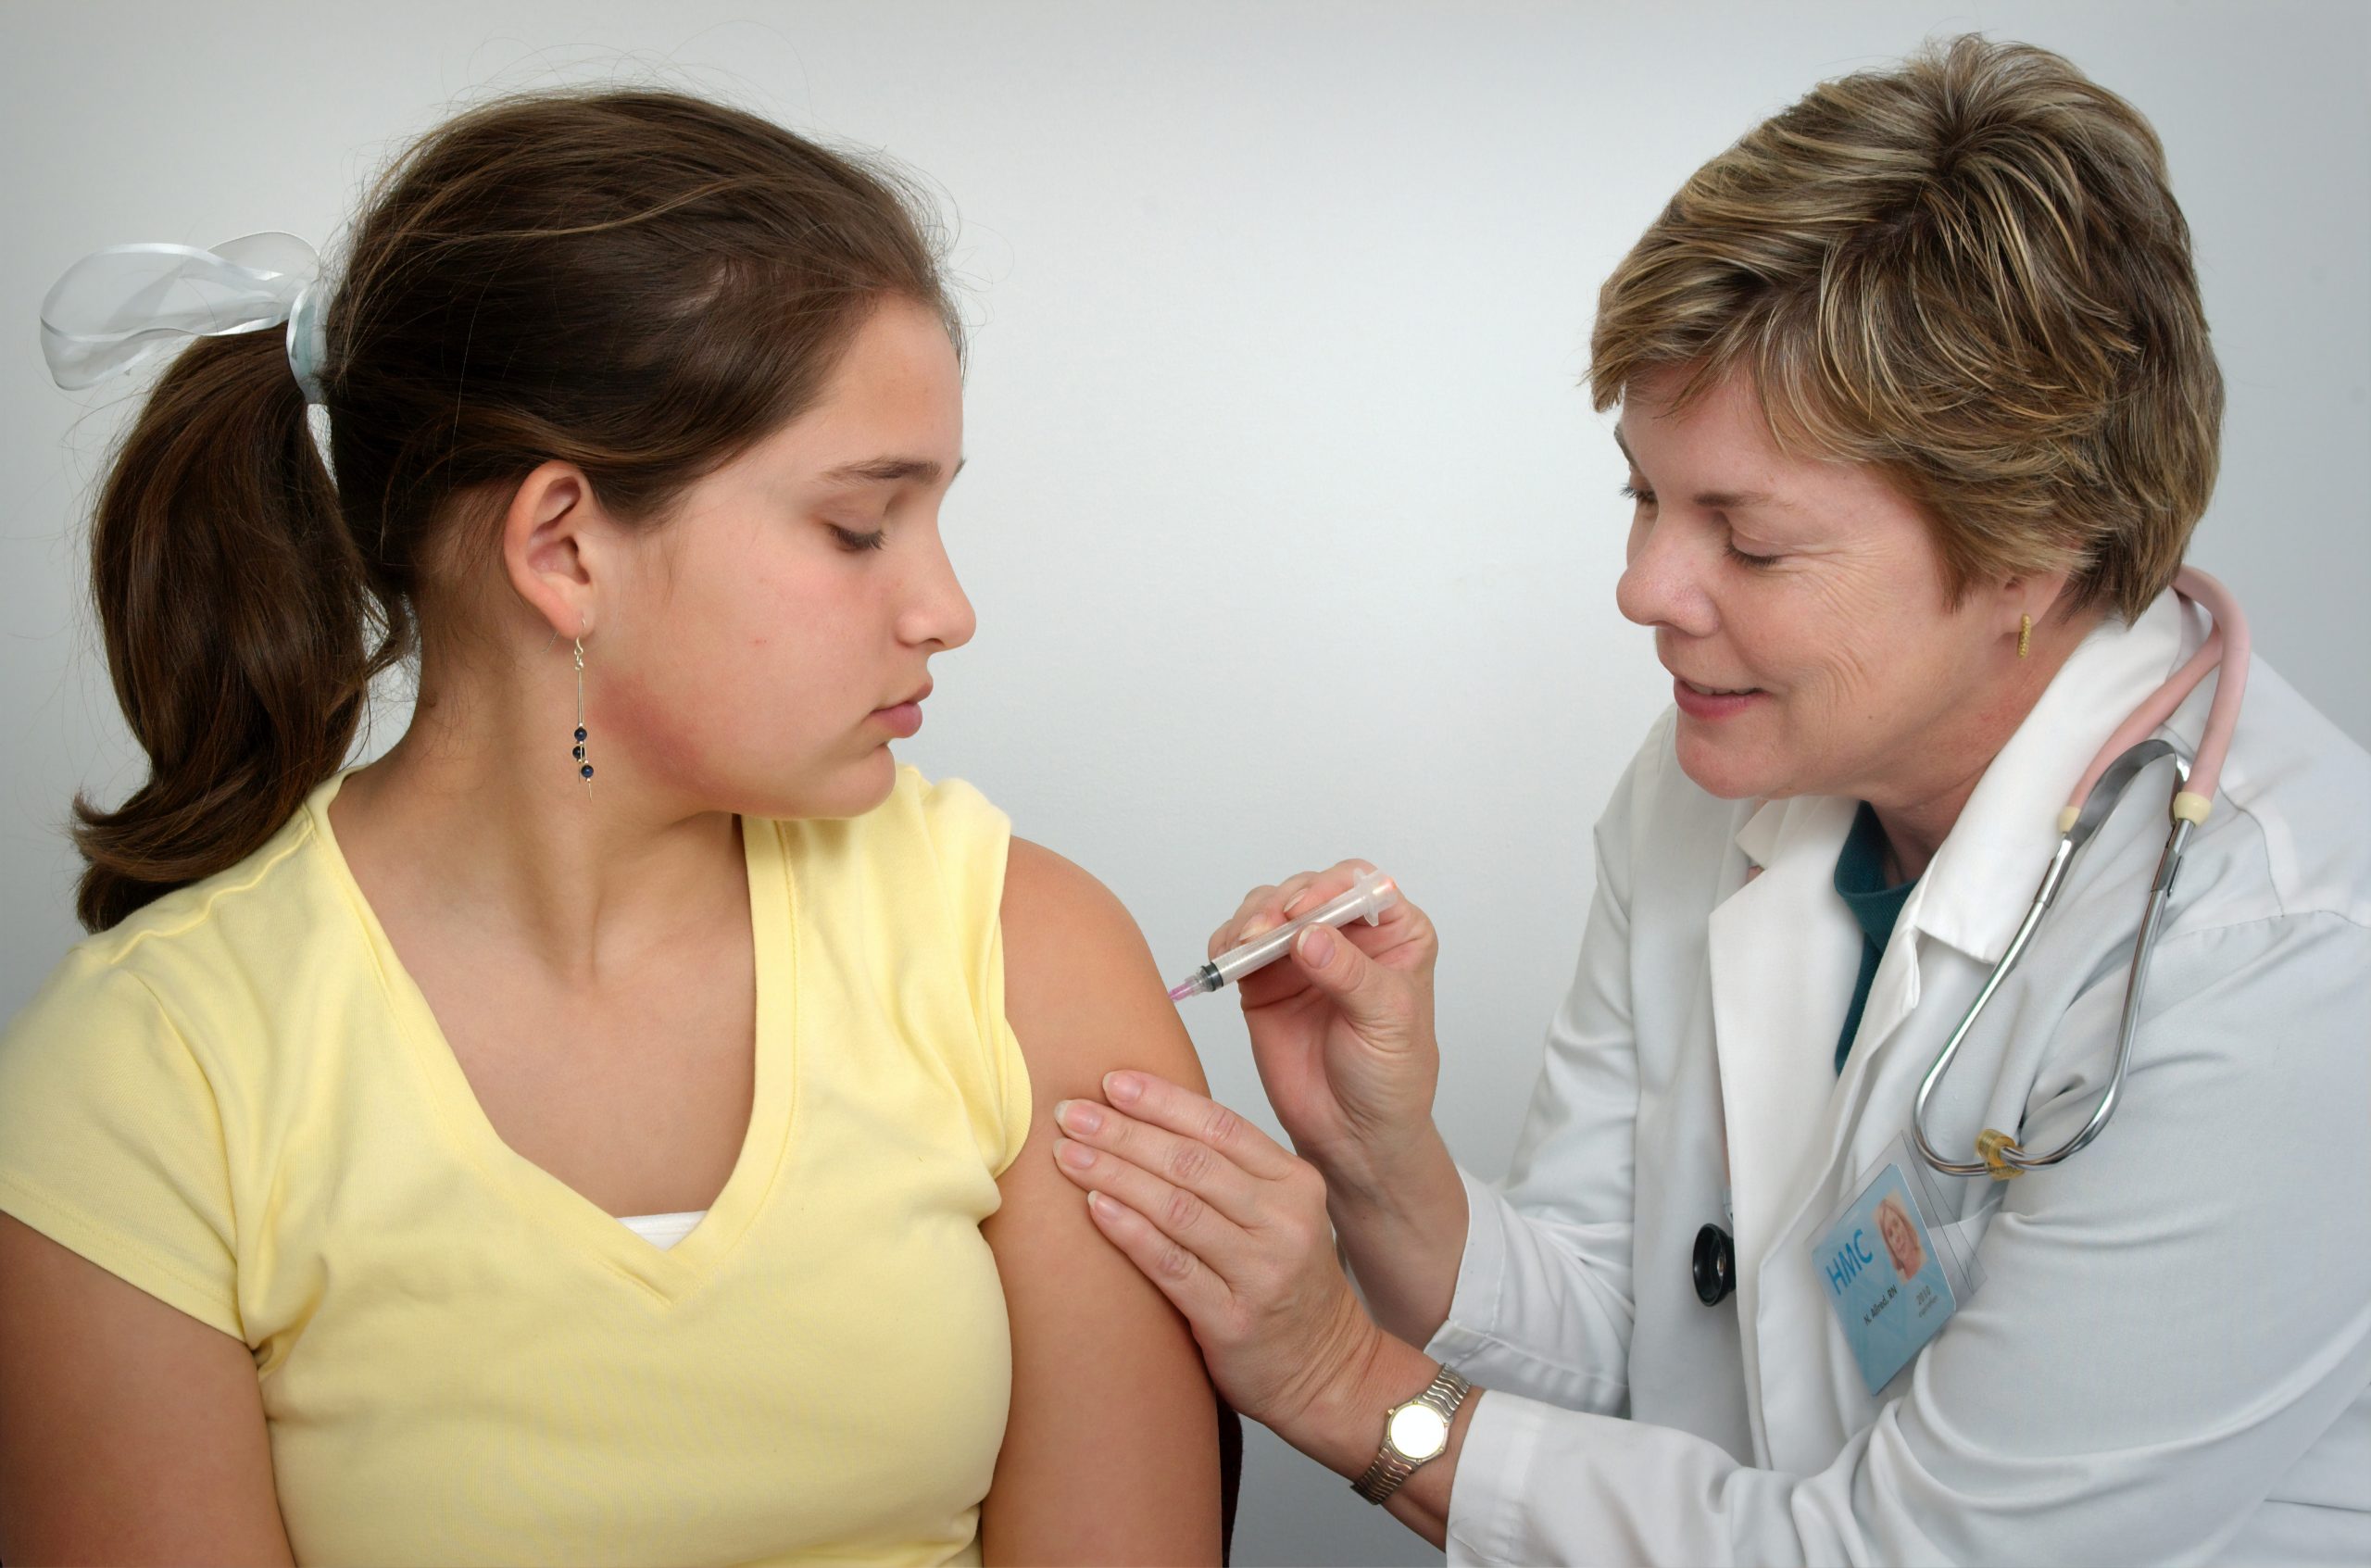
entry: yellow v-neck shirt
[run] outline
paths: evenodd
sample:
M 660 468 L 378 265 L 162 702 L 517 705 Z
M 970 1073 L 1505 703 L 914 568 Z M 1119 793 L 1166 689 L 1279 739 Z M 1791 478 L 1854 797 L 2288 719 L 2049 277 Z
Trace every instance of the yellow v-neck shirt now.
M 998 911 L 1010 825 L 974 789 L 902 771 L 887 802 L 857 820 L 742 822 L 757 962 L 754 1110 L 732 1175 L 693 1233 L 664 1251 L 503 1144 L 347 869 L 328 821 L 334 777 L 257 854 L 77 945 L 0 1040 L 0 1208 L 145 1291 L 250 1346 L 256 1359 L 282 1511 L 299 1562 L 934 1562 L 977 1560 L 977 1517 L 1006 1424 L 1010 1373 L 1009 1329 L 997 1266 L 980 1231 L 1031 1121 L 1026 1073 L 1004 1012 Z

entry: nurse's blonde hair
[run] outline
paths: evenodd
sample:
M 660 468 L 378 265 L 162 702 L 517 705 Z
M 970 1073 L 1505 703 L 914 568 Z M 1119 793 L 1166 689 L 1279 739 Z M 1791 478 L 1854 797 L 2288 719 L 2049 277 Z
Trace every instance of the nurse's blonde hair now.
M 1881 468 L 1931 520 L 1954 598 L 1976 582 L 2068 571 L 2067 609 L 2102 603 L 2131 618 L 2170 583 L 2215 480 L 2224 392 L 2199 298 L 2187 224 L 2169 188 L 2162 144 L 2140 113 L 2050 51 L 1969 35 L 1930 45 L 1898 68 L 1825 82 L 1696 171 L 1603 284 L 1591 347 L 1591 392 L 1600 411 L 1625 399 L 1643 373 L 1685 367 L 1675 398 L 1683 408 L 1736 370 L 1751 377 L 1781 446 Z

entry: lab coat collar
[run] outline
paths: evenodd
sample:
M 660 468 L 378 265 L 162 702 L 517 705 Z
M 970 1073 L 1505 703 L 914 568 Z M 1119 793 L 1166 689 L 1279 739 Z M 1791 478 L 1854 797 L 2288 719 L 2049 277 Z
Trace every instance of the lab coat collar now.
M 1984 774 L 1901 913 L 1901 923 L 1988 964 L 1998 961 L 2027 908 L 2058 836 L 2057 818 L 2086 767 L 2117 724 L 2168 676 L 2200 638 L 2195 618 L 2170 591 L 2161 595 L 2132 624 L 2105 620 L 2078 645 Z M 1800 854 L 1833 864 L 1852 815 L 1798 800 L 1772 800 L 1755 811 L 1734 840 L 1757 869 Z
M 2124 719 L 2172 674 L 2192 639 L 2178 598 L 2168 590 L 2130 623 L 2106 620 L 2085 638 L 2047 686 L 2039 701 L 1987 770 L 1925 873 L 1904 918 L 1920 931 L 1987 964 L 1998 962 L 2028 908 L 2060 834 L 2057 821 L 2087 766 Z

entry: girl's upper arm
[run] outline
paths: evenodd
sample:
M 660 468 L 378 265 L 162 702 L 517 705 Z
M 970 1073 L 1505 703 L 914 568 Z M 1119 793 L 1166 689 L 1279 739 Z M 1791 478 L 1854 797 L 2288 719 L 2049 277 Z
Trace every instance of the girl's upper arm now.
M 279 1511 L 256 1366 L 247 1346 L 132 1286 L 11 1216 L 0 1213 L 0 1560 L 9 1563 L 287 1563 L 293 1561 Z
M 1216 1562 L 1221 1555 L 1217 1406 L 1189 1330 L 1153 1286 L 1090 1223 L 1082 1194 L 1053 1167 L 1054 1110 L 1061 1098 L 1099 1098 L 1105 1073 L 1135 1067 L 1203 1091 L 1206 1082 L 1144 941 L 1123 906 L 1091 876 L 1038 845 L 1012 840 L 1001 903 L 1007 1015 L 1027 1060 L 1034 1107 L 1026 1145 L 1000 1180 L 1004 1207 L 983 1226 L 997 1258 L 1011 1322 L 1014 1383 L 1008 1429 L 983 1515 L 983 1549 L 987 1562 Z

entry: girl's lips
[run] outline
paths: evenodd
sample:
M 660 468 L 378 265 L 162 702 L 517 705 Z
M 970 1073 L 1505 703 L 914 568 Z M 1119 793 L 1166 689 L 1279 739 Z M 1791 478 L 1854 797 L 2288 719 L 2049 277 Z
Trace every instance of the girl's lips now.
M 1734 716 L 1766 697 L 1767 694 L 1758 689 L 1737 693 L 1711 692 L 1694 686 L 1683 679 L 1675 677 L 1674 686 L 1675 699 L 1684 715 L 1701 720 L 1714 720 Z
M 910 701 L 877 710 L 871 716 L 900 738 L 910 737 L 918 732 L 923 722 L 920 701 Z

